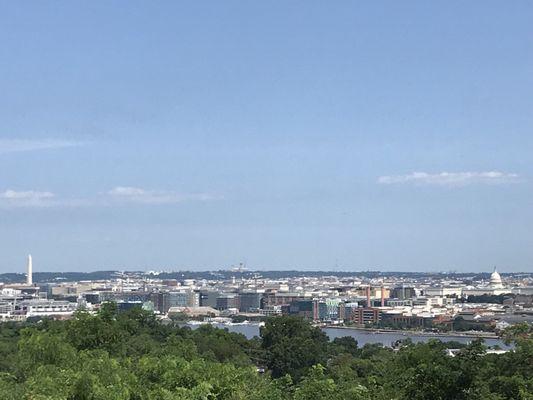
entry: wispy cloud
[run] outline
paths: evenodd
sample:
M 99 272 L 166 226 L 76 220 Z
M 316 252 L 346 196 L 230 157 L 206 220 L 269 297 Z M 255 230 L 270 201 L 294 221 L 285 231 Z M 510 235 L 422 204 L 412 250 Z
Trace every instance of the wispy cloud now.
M 513 173 L 507 173 L 496 171 L 490 171 L 486 172 L 445 172 L 437 173 L 415 172 L 405 175 L 380 176 L 377 183 L 391 185 L 396 184 L 431 185 L 458 187 L 476 184 L 507 184 L 520 182 L 520 175 Z
M 54 200 L 55 196 L 53 193 L 46 191 L 24 191 L 6 190 L 0 194 L 0 206 L 7 207 L 46 207 L 54 205 Z
M 81 198 L 56 196 L 53 192 L 32 190 L 18 191 L 10 189 L 0 193 L 0 209 L 26 208 L 75 207 L 111 207 L 129 204 L 159 205 L 174 204 L 190 201 L 207 201 L 220 199 L 221 197 L 208 194 L 198 193 L 181 193 L 170 191 L 162 191 L 148 190 L 135 187 L 126 187 L 120 186 L 114 188 L 106 193 L 91 197 Z
M 170 191 L 166 191 L 148 190 L 136 187 L 130 187 L 118 186 L 109 191 L 108 194 L 113 200 L 120 202 L 124 202 L 146 204 L 151 204 L 155 205 L 160 204 L 167 204 L 180 203 L 186 201 L 206 201 L 215 199 L 218 197 L 207 194 L 199 193 L 182 193 Z
M 68 140 L 48 138 L 38 139 L 0 139 L 0 154 L 5 153 L 22 152 L 42 150 L 51 149 L 55 149 L 80 146 L 84 143 L 81 142 Z

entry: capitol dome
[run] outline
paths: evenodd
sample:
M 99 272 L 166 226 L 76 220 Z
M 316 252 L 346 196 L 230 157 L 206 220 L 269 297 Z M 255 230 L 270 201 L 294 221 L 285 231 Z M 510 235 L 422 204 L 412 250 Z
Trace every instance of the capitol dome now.
M 490 281 L 490 286 L 494 288 L 503 288 L 503 285 L 502 280 L 500 275 L 495 268 L 493 273 L 491 274 Z

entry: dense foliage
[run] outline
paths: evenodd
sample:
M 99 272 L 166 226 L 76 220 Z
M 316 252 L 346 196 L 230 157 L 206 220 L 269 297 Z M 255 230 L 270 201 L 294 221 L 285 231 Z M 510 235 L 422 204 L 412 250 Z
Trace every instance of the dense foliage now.
M 261 332 L 262 339 L 247 340 L 244 336 L 213 328 L 207 325 L 194 330 L 159 323 L 152 315 L 137 308 L 120 314 L 113 304 L 106 304 L 96 316 L 81 311 L 70 321 L 44 321 L 24 324 L 6 323 L 0 325 L 0 399 L 5 400 L 169 400 L 185 399 L 332 400 L 446 400 L 518 400 L 533 399 L 533 344 L 530 327 L 520 326 L 508 332 L 508 340 L 516 342 L 515 351 L 499 355 L 485 353 L 481 341 L 464 347 L 456 357 L 447 356 L 445 345 L 437 341 L 421 344 L 406 343 L 398 352 L 376 345 L 358 346 L 354 339 L 347 337 L 329 342 L 323 333 L 302 320 L 291 317 L 277 317 L 269 320 Z
M 503 294 L 497 295 L 485 294 L 480 295 L 470 295 L 466 298 L 460 298 L 459 301 L 463 303 L 480 303 L 503 304 L 506 299 L 512 299 L 516 296 L 512 294 Z

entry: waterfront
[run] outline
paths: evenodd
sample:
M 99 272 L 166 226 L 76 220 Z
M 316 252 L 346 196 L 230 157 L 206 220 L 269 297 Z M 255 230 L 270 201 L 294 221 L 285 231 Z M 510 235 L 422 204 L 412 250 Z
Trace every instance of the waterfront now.
M 379 332 L 364 330 L 345 328 L 335 328 L 329 327 L 323 329 L 331 340 L 338 337 L 350 336 L 355 338 L 361 347 L 368 343 L 381 343 L 386 346 L 389 346 L 393 343 L 399 340 L 411 339 L 414 343 L 425 342 L 431 339 L 437 339 L 445 342 L 452 341 L 467 344 L 476 339 L 476 336 L 449 335 L 434 335 L 422 333 L 407 332 Z M 491 346 L 499 345 L 502 348 L 509 348 L 500 338 L 483 338 L 486 345 Z
M 407 332 L 380 332 L 351 328 L 341 328 L 327 327 L 322 329 L 328 336 L 332 340 L 336 338 L 350 336 L 356 339 L 360 347 L 366 344 L 382 343 L 385 346 L 390 346 L 395 342 L 399 340 L 411 339 L 414 343 L 425 342 L 431 339 L 437 339 L 445 342 L 452 341 L 467 344 L 476 339 L 474 336 L 450 335 L 434 335 L 421 333 Z M 244 335 L 249 339 L 259 335 L 259 325 L 254 323 L 240 324 L 230 324 L 212 323 L 212 326 L 223 329 L 227 329 L 231 332 L 240 333 Z M 497 345 L 503 348 L 510 348 L 500 338 L 483 338 L 484 341 L 487 346 L 493 346 Z M 199 325 L 186 324 L 195 330 Z

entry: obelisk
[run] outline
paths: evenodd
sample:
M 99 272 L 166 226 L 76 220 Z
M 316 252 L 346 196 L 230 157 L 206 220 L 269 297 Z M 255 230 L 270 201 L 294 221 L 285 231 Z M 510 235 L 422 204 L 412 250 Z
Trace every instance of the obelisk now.
M 28 255 L 27 274 L 27 285 L 31 285 L 33 284 L 32 275 L 32 256 L 30 255 Z

